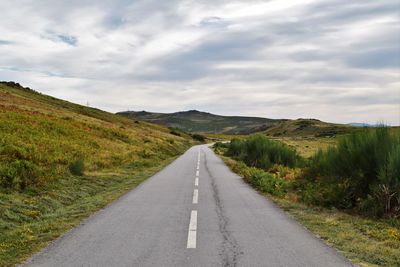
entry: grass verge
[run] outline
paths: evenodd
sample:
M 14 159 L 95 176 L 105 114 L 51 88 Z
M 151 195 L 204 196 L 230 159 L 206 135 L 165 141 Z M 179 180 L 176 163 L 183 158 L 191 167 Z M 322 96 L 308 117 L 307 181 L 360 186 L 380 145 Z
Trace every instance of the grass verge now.
M 157 161 L 145 160 L 120 168 L 88 173 L 84 176 L 65 176 L 50 184 L 36 193 L 35 189 L 21 193 L 4 190 L 0 192 L 0 266 L 13 266 L 25 260 L 30 256 L 47 246 L 49 242 L 57 238 L 68 230 L 76 226 L 85 218 L 109 204 L 173 161 L 177 157 L 171 157 L 162 161 Z
M 297 202 L 296 197 L 289 194 L 282 197 L 275 196 L 260 192 L 266 197 L 274 201 L 280 207 L 292 216 L 309 230 L 322 239 L 328 244 L 336 249 L 355 264 L 362 266 L 400 266 L 400 226 L 398 220 L 380 219 L 376 219 L 366 218 L 358 215 L 350 214 L 333 209 L 329 209 L 313 206 L 308 206 Z M 237 170 L 238 162 L 230 158 L 219 155 L 232 170 Z M 247 168 L 241 164 L 242 167 Z

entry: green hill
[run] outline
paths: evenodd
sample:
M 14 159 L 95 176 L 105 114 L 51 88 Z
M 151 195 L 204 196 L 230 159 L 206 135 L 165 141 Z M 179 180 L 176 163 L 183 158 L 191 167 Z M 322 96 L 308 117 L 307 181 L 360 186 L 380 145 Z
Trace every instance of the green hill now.
M 281 136 L 288 137 L 332 137 L 337 135 L 344 134 L 348 133 L 357 129 L 357 128 L 350 125 L 342 124 L 338 124 L 323 122 L 319 120 L 315 119 L 298 119 L 296 120 L 288 120 L 276 123 L 263 132 L 268 136 L 272 136 L 277 137 Z
M 113 167 L 145 158 L 158 157 L 166 157 L 178 153 L 180 146 L 188 142 L 185 138 L 172 135 L 169 130 L 163 127 L 143 122 L 137 123 L 120 116 L 97 109 L 75 104 L 38 93 L 28 88 L 24 88 L 14 83 L 1 83 L 0 84 L 0 131 L 0 164 L 11 163 L 17 160 L 28 161 L 38 167 L 41 172 L 50 172 L 54 177 L 67 171 L 69 164 L 80 158 L 84 158 L 88 172 L 104 168 Z M 37 182 L 27 180 L 28 184 Z M 159 151 L 159 155 L 154 154 L 154 151 Z M 4 186 L 5 181 L 1 180 Z M 47 179 L 50 174 L 46 174 Z
M 183 133 L 179 136 L 172 134 L 168 128 L 144 122 L 135 122 L 124 117 L 93 108 L 82 106 L 41 94 L 12 82 L 0 82 L 0 266 L 12 266 L 44 247 L 47 243 L 74 226 L 93 212 L 103 207 L 153 174 L 183 152 L 194 143 L 191 137 Z
M 228 116 L 221 116 L 195 110 L 191 110 L 189 111 L 185 111 L 173 113 L 155 113 L 143 111 L 139 112 L 130 111 L 117 113 L 129 118 L 134 119 L 142 120 L 170 127 L 179 128 L 185 131 L 191 132 L 212 133 L 237 134 L 246 134 L 263 130 L 269 127 L 275 123 L 282 120 L 278 120 L 256 117 Z
M 299 119 L 295 120 L 283 119 L 273 119 L 257 117 L 223 116 L 213 114 L 194 110 L 186 111 L 172 113 L 155 113 L 143 111 L 139 112 L 131 111 L 117 113 L 134 120 L 142 120 L 170 127 L 179 128 L 185 131 L 213 134 L 249 134 L 259 132 L 263 132 L 267 135 L 272 136 L 311 136 L 315 137 L 330 136 L 346 133 L 356 128 L 348 125 L 335 124 L 324 122 L 314 119 Z

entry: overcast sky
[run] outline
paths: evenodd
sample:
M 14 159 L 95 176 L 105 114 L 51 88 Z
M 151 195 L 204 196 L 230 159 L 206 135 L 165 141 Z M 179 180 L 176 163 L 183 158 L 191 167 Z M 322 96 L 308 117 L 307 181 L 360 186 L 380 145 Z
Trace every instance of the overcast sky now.
M 0 80 L 12 80 L 50 95 L 114 112 L 126 110 L 143 110 L 165 112 L 194 109 L 225 115 L 250 115 L 273 118 L 318 118 L 325 121 L 348 123 L 359 122 L 399 124 L 400 116 L 400 0 L 316 0 L 228 1 L 208 0 L 203 1 L 123 0 L 96 1 L 84 0 L 57 1 L 51 0 L 0 0 Z

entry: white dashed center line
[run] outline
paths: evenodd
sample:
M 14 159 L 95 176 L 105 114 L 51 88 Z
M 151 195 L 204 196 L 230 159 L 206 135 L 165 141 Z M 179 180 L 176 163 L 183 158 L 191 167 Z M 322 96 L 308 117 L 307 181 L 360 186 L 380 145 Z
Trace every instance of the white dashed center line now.
M 197 210 L 192 210 L 191 213 L 190 222 L 189 226 L 187 244 L 187 248 L 196 248 L 196 242 L 197 224 Z
M 193 203 L 194 204 L 198 204 L 198 189 L 194 189 L 193 198 L 192 204 Z
M 189 226 L 187 244 L 187 248 L 196 248 L 196 244 L 197 226 L 197 210 L 192 210 L 191 213 Z M 199 186 L 199 178 L 200 158 L 200 151 L 198 151 L 197 165 L 196 170 L 196 174 L 194 186 L 197 187 Z M 193 197 L 192 204 L 198 204 L 199 190 L 196 188 L 193 193 Z

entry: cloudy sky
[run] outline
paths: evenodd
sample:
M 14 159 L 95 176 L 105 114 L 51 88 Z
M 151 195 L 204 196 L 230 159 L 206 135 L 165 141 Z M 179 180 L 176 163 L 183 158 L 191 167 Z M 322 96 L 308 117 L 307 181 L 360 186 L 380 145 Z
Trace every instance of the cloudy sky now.
M 400 122 L 400 2 L 396 0 L 298 0 L 244 1 L 225 0 L 169 1 L 155 0 L 105 0 L 101 1 L 79 0 L 62 1 L 46 0 L 0 0 L 0 80 L 13 80 L 47 94 L 114 112 L 125 110 L 144 110 L 164 112 L 193 109 L 228 115 L 250 115 L 274 118 L 288 118 L 311 117 L 333 122 L 384 122 L 394 125 Z

